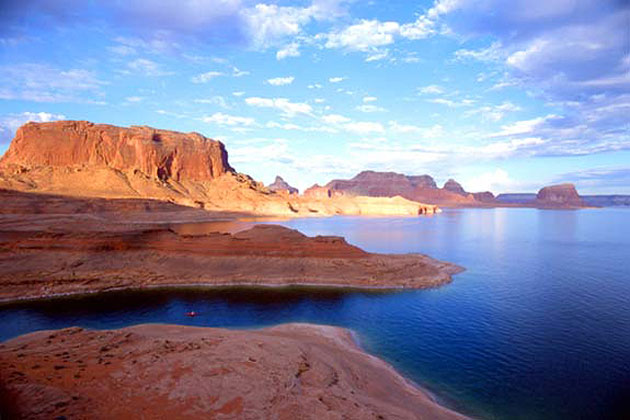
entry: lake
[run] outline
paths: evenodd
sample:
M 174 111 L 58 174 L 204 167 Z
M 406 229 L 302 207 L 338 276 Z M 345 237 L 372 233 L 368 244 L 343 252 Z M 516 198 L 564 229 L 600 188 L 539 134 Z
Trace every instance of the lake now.
M 300 219 L 276 222 L 310 235 L 339 235 L 368 251 L 388 253 L 420 252 L 464 266 L 467 271 L 454 277 L 454 283 L 432 290 L 371 293 L 339 290 L 234 288 L 165 290 L 117 293 L 0 306 L 0 340 L 4 340 L 31 331 L 76 325 L 91 328 L 117 328 L 134 324 L 152 322 L 235 328 L 255 328 L 287 322 L 307 322 L 337 325 L 353 329 L 363 347 L 394 365 L 401 373 L 431 391 L 441 402 L 465 413 L 481 418 L 551 419 L 578 418 L 630 418 L 630 209 L 609 208 L 580 210 L 490 209 L 445 210 L 442 214 L 412 218 L 370 218 L 344 217 Z M 200 312 L 196 318 L 186 318 L 186 311 Z

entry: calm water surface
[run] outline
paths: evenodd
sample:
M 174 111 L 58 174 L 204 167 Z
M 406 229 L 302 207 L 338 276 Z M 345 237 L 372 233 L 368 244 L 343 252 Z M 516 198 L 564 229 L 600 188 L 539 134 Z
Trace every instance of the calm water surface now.
M 452 284 L 433 290 L 375 294 L 324 290 L 287 289 L 283 290 L 241 289 L 161 291 L 110 294 L 102 296 L 0 306 L 0 339 L 4 340 L 26 332 L 77 325 L 92 328 L 117 328 L 138 323 L 159 322 L 237 328 L 251 328 L 296 321 L 330 324 L 353 328 L 365 349 L 389 361 L 405 375 L 433 391 L 443 402 L 474 416 L 486 418 L 558 419 L 567 418 L 630 418 L 630 304 L 630 209 L 608 209 L 572 211 L 548 211 L 529 209 L 450 210 L 434 217 L 406 218 L 351 218 L 303 219 L 280 222 L 308 234 L 344 235 L 348 241 L 370 251 L 390 253 L 421 252 L 465 266 L 468 271 L 456 276 Z M 184 312 L 196 310 L 201 316 L 187 319 Z

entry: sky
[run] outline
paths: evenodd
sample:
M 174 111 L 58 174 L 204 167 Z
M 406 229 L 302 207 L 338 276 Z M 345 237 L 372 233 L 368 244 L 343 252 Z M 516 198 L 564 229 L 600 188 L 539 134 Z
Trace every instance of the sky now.
M 551 183 L 574 182 L 582 194 L 630 193 L 630 0 L 394 0 L 386 1 L 158 0 L 0 0 L 0 154 L 6 150 L 17 128 L 26 121 L 83 120 L 124 126 L 141 125 L 186 132 L 194 131 L 225 143 L 232 167 L 268 184 L 278 175 L 301 190 L 337 178 L 348 178 L 363 170 L 394 171 L 412 175 L 431 174 L 440 185 L 449 178 L 457 179 L 467 191 L 532 192 Z

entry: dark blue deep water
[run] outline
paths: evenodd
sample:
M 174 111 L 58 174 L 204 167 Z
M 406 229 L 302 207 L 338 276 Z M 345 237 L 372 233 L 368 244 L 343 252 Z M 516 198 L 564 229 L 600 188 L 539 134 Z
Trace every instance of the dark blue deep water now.
M 52 329 L 76 325 L 92 328 L 115 328 L 140 323 L 155 322 L 240 328 L 252 328 L 294 321 L 339 325 L 355 330 L 362 346 L 390 362 L 405 375 L 428 388 L 443 402 L 470 415 L 483 418 L 556 419 L 630 418 L 630 209 L 555 211 L 521 209 L 450 210 L 434 217 L 406 218 L 338 218 L 295 220 L 282 222 L 309 235 L 337 234 L 369 251 L 391 253 L 421 252 L 465 266 L 468 271 L 456 276 L 452 284 L 433 290 L 386 293 L 363 293 L 329 290 L 287 289 L 283 290 L 239 289 L 133 292 L 14 305 L 0 306 L 0 336 L 2 340 L 39 329 Z M 201 314 L 196 318 L 186 318 L 184 313 L 193 309 Z

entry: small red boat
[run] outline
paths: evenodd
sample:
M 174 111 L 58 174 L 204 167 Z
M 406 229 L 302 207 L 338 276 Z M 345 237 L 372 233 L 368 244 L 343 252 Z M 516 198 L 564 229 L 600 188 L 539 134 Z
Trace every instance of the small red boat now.
M 194 317 L 198 315 L 198 313 L 194 311 L 190 311 L 186 313 L 186 316 L 189 317 Z

